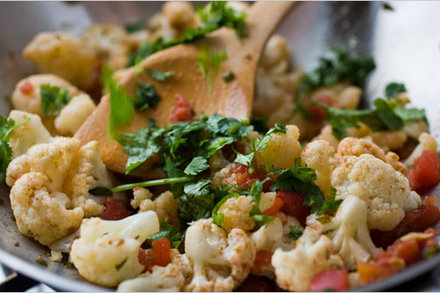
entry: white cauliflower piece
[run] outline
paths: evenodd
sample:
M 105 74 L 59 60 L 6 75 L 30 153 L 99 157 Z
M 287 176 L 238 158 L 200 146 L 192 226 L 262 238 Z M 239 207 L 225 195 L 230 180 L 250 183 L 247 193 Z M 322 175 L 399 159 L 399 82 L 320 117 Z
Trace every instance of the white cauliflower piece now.
M 316 140 L 307 144 L 301 154 L 301 158 L 307 167 L 311 168 L 316 170 L 316 177 L 317 175 L 316 183 L 322 191 L 326 197 L 326 198 L 330 197 L 332 188 L 331 183 L 331 173 L 332 169 L 331 162 L 335 153 L 335 149 L 328 142 L 324 140 Z
M 255 245 L 256 251 L 260 251 L 264 250 L 267 251 L 272 252 L 277 243 L 282 240 L 283 234 L 283 223 L 277 216 L 275 219 L 266 224 L 261 227 L 251 235 L 251 239 L 252 239 Z
M 241 229 L 246 232 L 250 231 L 256 225 L 250 213 L 253 207 L 253 201 L 252 197 L 248 196 L 241 196 L 237 198 L 229 198 L 222 204 L 218 210 L 218 214 L 223 214 L 224 216 L 223 221 L 224 229 L 228 232 L 232 231 L 235 227 Z
M 14 130 L 10 138 L 9 143 L 12 149 L 12 159 L 17 157 L 26 153 L 28 149 L 34 145 L 42 143 L 46 143 L 50 141 L 52 137 L 43 124 L 39 116 L 37 115 L 17 110 L 13 110 L 9 113 L 9 117 L 17 124 L 21 123 L 27 119 L 30 120 L 20 127 Z
M 310 282 L 317 273 L 335 267 L 343 267 L 342 260 L 335 254 L 332 241 L 326 236 L 321 236 L 318 230 L 311 227 L 307 227 L 302 235 L 297 242 L 295 249 L 288 251 L 283 251 L 281 248 L 276 250 L 272 257 L 272 264 L 275 269 L 276 279 L 277 285 L 286 290 L 293 291 L 308 291 Z
M 410 137 L 414 139 L 418 139 L 420 135 L 424 132 L 429 132 L 429 128 L 428 125 L 425 120 L 419 120 L 417 121 L 411 121 L 405 122 L 404 126 L 402 130 L 403 131 Z
M 95 110 L 96 106 L 88 94 L 81 94 L 80 95 L 74 96 L 68 104 L 63 108 L 58 116 L 54 122 L 55 127 L 58 133 L 65 136 L 73 136 L 90 114 Z
M 171 250 L 171 262 L 166 267 L 158 266 L 154 266 L 151 273 L 147 272 L 134 279 L 124 281 L 118 285 L 118 291 L 123 292 L 174 292 L 183 291 L 185 285 L 192 275 L 192 270 L 185 254 L 181 254 L 176 250 Z
M 340 206 L 336 214 L 330 222 L 322 225 L 322 233 L 329 237 L 334 244 L 334 247 L 343 260 L 346 268 L 350 270 L 355 270 L 358 263 L 367 261 L 379 251 L 372 242 L 367 225 L 367 219 L 368 213 L 366 203 L 357 197 L 353 196 L 348 196 Z M 314 216 L 307 218 L 307 225 L 321 225 Z
M 24 48 L 23 53 L 24 58 L 34 62 L 37 66 L 40 73 L 52 73 L 60 76 L 71 82 L 75 85 L 86 90 L 91 88 L 95 81 L 95 77 L 98 60 L 96 53 L 84 40 L 76 36 L 61 32 L 43 32 L 36 35 L 32 41 Z
M 401 173 L 397 171 L 390 165 L 370 154 L 363 154 L 358 157 L 352 156 L 342 157 L 342 164 L 333 171 L 331 180 L 332 184 L 337 190 L 337 199 L 344 199 L 352 195 L 357 197 L 364 201 L 367 205 L 368 211 L 368 229 L 378 229 L 382 231 L 387 231 L 393 229 L 403 218 L 406 211 L 418 208 L 421 203 L 421 198 L 417 193 L 411 190 L 408 179 Z
M 263 150 L 256 153 L 256 160 L 260 165 L 264 165 L 266 162 L 272 165 L 276 168 L 288 168 L 293 167 L 297 158 L 300 157 L 301 150 L 301 146 L 298 140 L 300 135 L 298 127 L 294 125 L 286 125 L 286 133 L 275 133 L 271 134 L 271 138 L 268 142 L 266 146 Z
M 151 199 L 153 196 L 153 195 L 148 189 L 140 187 L 137 187 L 133 189 L 133 199 L 131 199 L 130 204 L 134 210 L 140 207 L 141 202 L 147 199 Z
M 437 151 L 437 143 L 434 137 L 432 137 L 429 133 L 423 132 L 425 133 L 420 134 L 419 139 L 418 137 L 419 143 L 408 158 L 404 161 L 404 164 L 409 167 L 411 167 L 414 165 L 414 161 L 417 157 L 421 156 L 424 151 L 428 151 L 435 152 Z
M 290 62 L 291 53 L 286 39 L 280 35 L 276 34 L 271 36 L 267 42 L 263 51 L 263 54 L 261 58 L 260 65 L 270 72 L 275 73 L 286 72 L 289 66 Z
M 64 79 L 58 76 L 51 74 L 36 74 L 28 77 L 19 81 L 16 86 L 12 94 L 11 100 L 12 102 L 13 108 L 19 110 L 39 115 L 40 117 L 44 118 L 41 106 L 41 98 L 40 87 L 43 85 L 49 85 L 58 87 L 69 91 L 72 97 L 83 93 L 77 88 Z M 29 89 L 23 90 L 26 86 Z
M 30 172 L 20 177 L 15 183 L 11 190 L 10 195 L 11 205 L 17 224 L 18 228 L 23 235 L 33 238 L 44 245 L 48 245 L 72 233 L 78 229 L 84 214 L 81 208 L 76 208 L 72 209 L 71 201 L 66 194 L 59 192 L 50 192 L 49 179 L 46 175 L 36 172 Z
M 153 199 L 147 198 L 141 201 L 139 207 L 139 212 L 151 211 L 155 211 L 160 221 L 164 221 L 176 227 L 180 227 L 180 221 L 177 210 L 178 208 L 178 199 L 174 197 L 170 191 L 166 191 L 161 194 L 157 197 Z
M 212 219 L 205 219 L 194 222 L 187 230 L 185 240 L 185 251 L 189 261 L 195 274 L 189 284 L 185 287 L 185 291 L 231 291 L 246 278 L 249 273 L 254 261 L 256 253 L 255 248 L 252 241 L 242 229 L 234 229 L 227 235 L 224 230 L 216 225 L 212 224 Z
M 96 284 L 110 287 L 118 285 L 121 281 L 136 277 L 143 271 L 144 266 L 139 263 L 138 256 L 139 250 L 143 242 L 150 236 L 159 231 L 159 221 L 155 213 L 150 211 L 134 215 L 118 221 L 105 221 L 99 218 L 94 218 L 84 221 L 81 226 L 81 237 L 73 242 L 70 254 L 71 259 L 73 263 L 78 270 L 80 275 L 89 281 Z

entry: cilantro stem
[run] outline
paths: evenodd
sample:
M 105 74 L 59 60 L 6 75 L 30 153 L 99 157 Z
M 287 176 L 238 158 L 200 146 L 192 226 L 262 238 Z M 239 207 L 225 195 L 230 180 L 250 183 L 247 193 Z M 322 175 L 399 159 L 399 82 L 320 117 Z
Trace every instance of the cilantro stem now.
M 177 177 L 160 179 L 152 180 L 141 182 L 128 184 L 120 185 L 111 189 L 112 192 L 116 192 L 129 190 L 134 188 L 137 187 L 148 187 L 161 185 L 179 183 L 188 182 L 194 179 L 194 177 L 186 176 L 182 176 L 184 177 Z

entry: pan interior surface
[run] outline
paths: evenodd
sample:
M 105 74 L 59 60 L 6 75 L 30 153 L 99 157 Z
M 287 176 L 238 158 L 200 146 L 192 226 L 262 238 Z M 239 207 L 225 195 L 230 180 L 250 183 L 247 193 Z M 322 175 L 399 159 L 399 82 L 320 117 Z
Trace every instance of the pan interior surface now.
M 437 102 L 440 89 L 438 78 L 440 74 L 440 19 L 437 12 L 440 11 L 440 2 L 390 2 L 394 10 L 385 10 L 379 2 L 302 2 L 284 21 L 278 32 L 286 37 L 294 51 L 294 62 L 308 70 L 316 65 L 318 57 L 325 53 L 331 46 L 337 45 L 355 52 L 374 56 L 377 66 L 369 81 L 363 106 L 369 107 L 375 98 L 383 96 L 383 89 L 387 83 L 394 81 L 405 83 L 415 106 L 425 108 L 432 134 L 439 142 L 440 138 L 440 107 Z M 21 49 L 40 31 L 66 31 L 77 35 L 89 25 L 95 22 L 103 22 L 123 24 L 150 17 L 154 12 L 159 11 L 162 3 L 154 2 L 0 2 L 0 16 L 2 27 L 0 34 L 0 96 L 11 93 L 17 81 L 36 71 L 32 65 L 21 58 Z M 20 234 L 13 219 L 8 197 L 9 189 L 3 183 L 0 187 L 0 198 L 3 203 L 0 208 L 0 262 L 25 275 L 64 291 L 106 291 L 110 289 L 95 286 L 82 279 L 75 270 L 67 268 L 61 263 L 50 262 L 47 268 L 34 263 L 38 256 L 45 256 L 50 252 L 38 243 Z M 440 264 L 440 254 L 433 258 L 419 263 L 391 278 L 360 289 L 368 291 L 384 291 L 427 272 Z M 7 115 L 10 107 L 1 99 L 0 110 L 2 115 Z

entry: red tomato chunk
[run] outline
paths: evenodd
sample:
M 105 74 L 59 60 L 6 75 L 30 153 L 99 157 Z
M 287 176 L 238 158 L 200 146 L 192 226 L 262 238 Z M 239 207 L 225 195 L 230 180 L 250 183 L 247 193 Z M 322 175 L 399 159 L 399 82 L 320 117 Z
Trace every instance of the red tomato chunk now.
M 181 122 L 190 121 L 193 119 L 193 115 L 191 109 L 187 100 L 180 96 L 178 96 L 174 112 L 171 117 L 172 122 L 174 123 Z
M 326 291 L 330 290 L 335 291 L 345 291 L 349 289 L 348 272 L 344 269 L 332 269 L 325 271 L 321 272 L 316 275 L 311 282 L 309 290 L 312 291 Z
M 310 104 L 306 106 L 306 108 L 310 113 L 312 116 L 313 122 L 321 122 L 326 119 L 327 119 L 327 110 L 319 106 L 312 104 Z M 319 97 L 316 99 L 317 101 L 327 105 L 330 106 L 334 103 L 331 97 L 327 96 L 321 96 L 323 97 Z
M 440 173 L 439 169 L 440 165 L 440 160 L 436 153 L 431 151 L 424 151 L 421 156 L 416 158 L 414 162 L 414 166 L 408 175 L 408 178 L 413 189 L 417 189 L 426 187 L 430 187 L 436 185 L 440 180 Z
M 255 168 L 253 173 L 249 173 L 249 167 L 238 163 L 234 165 L 233 170 L 233 174 L 234 172 L 236 182 L 238 186 L 246 188 L 251 188 L 254 182 L 258 180 L 262 181 L 268 176 L 265 172 L 258 170 Z M 267 192 L 273 183 L 270 179 L 263 184 L 263 191 Z
M 399 271 L 404 269 L 405 265 L 404 261 L 402 259 L 395 257 L 389 257 L 385 258 L 382 258 L 376 262 L 360 263 L 356 266 L 359 274 L 360 279 L 366 284 L 368 284 L 388 277 L 393 275 Z
M 20 88 L 20 90 L 23 94 L 28 95 L 32 93 L 33 91 L 33 85 L 28 81 L 26 81 Z
M 170 252 L 171 252 L 169 239 L 164 238 L 152 241 L 152 249 L 140 249 L 138 256 L 139 262 L 145 267 L 143 272 L 149 271 L 150 272 L 152 271 L 152 267 L 156 265 L 164 267 L 170 263 Z
M 276 196 L 282 199 L 283 203 L 281 210 L 287 214 L 294 217 L 304 226 L 306 218 L 311 212 L 310 207 L 304 205 L 304 197 L 294 191 L 288 191 L 280 190 L 276 192 Z
M 262 212 L 263 215 L 273 215 L 277 213 L 283 207 L 284 203 L 284 201 L 279 197 L 275 197 L 275 199 L 273 205 L 267 209 Z
M 100 215 L 101 219 L 106 220 L 119 220 L 127 217 L 131 215 L 131 213 L 123 204 L 116 200 L 112 198 L 106 198 L 105 209 L 103 213 Z

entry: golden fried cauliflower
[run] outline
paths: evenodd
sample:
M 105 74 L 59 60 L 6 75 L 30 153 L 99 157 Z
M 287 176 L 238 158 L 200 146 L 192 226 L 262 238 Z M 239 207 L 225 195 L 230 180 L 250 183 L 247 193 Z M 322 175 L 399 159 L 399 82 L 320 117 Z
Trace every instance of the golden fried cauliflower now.
M 117 285 L 122 281 L 138 276 L 143 271 L 144 266 L 139 263 L 138 256 L 139 250 L 143 242 L 150 236 L 159 231 L 159 220 L 154 212 L 150 212 L 139 213 L 118 221 L 106 221 L 99 218 L 94 218 L 84 221 L 81 225 L 81 234 L 80 238 L 74 241 L 71 248 L 70 256 L 73 263 L 78 270 L 80 275 L 89 281 L 99 285 L 112 287 Z
M 228 234 L 222 229 L 216 225 L 212 224 L 212 219 L 203 219 L 192 223 L 186 232 L 185 243 L 185 251 L 189 262 L 193 269 L 193 277 L 189 283 L 185 288 L 185 291 L 231 291 L 243 281 L 248 275 L 255 259 L 256 252 L 252 241 L 243 230 L 235 228 Z
M 399 162 L 399 158 L 397 154 L 390 152 L 385 153 L 382 149 L 375 144 L 367 140 L 353 137 L 347 137 L 342 140 L 339 144 L 337 151 L 339 156 L 359 156 L 363 154 L 370 154 L 383 161 L 391 165 L 395 170 L 400 172 L 403 174 L 407 174 L 407 168 L 403 163 Z
M 96 106 L 92 99 L 86 94 L 80 94 L 73 97 L 69 103 L 62 109 L 59 115 L 55 118 L 54 125 L 58 133 L 64 136 L 73 136 L 80 127 L 92 112 L 95 110 Z
M 189 281 L 192 276 L 192 269 L 189 264 L 185 254 L 181 254 L 176 250 L 171 250 L 171 262 L 165 267 L 159 266 L 155 266 L 152 268 L 152 272 L 147 272 L 136 278 L 124 281 L 118 285 L 118 291 L 125 292 L 150 292 L 165 291 L 174 292 L 183 291 L 186 282 Z
M 17 110 L 12 110 L 9 114 L 9 118 L 15 121 L 16 125 L 28 119 L 30 120 L 20 127 L 14 130 L 10 138 L 9 143 L 12 149 L 12 158 L 15 158 L 26 153 L 28 149 L 34 145 L 42 143 L 46 143 L 50 141 L 52 137 L 51 136 L 44 126 L 39 116 L 37 115 Z
M 160 221 L 164 221 L 176 227 L 180 227 L 180 220 L 177 213 L 178 203 L 178 199 L 174 198 L 173 194 L 169 191 L 164 192 L 152 200 L 153 194 L 147 190 L 149 189 L 141 188 L 136 188 L 134 191 L 134 198 L 131 202 L 132 207 L 135 208 L 139 207 L 139 212 L 150 211 L 155 211 Z
M 355 196 L 348 196 L 341 204 L 336 214 L 329 223 L 322 224 L 322 233 L 331 239 L 337 252 L 344 262 L 345 267 L 350 270 L 355 270 L 359 262 L 366 262 L 380 250 L 375 247 L 371 239 L 367 224 L 367 220 L 368 212 L 366 203 Z M 315 215 L 307 218 L 307 225 L 312 225 L 321 226 L 321 222 L 317 221 Z
M 331 180 L 332 184 L 337 190 L 337 199 L 343 199 L 349 196 L 355 196 L 361 199 L 367 204 L 368 212 L 368 229 L 378 229 L 382 231 L 387 231 L 393 229 L 403 218 L 406 211 L 418 208 L 421 203 L 421 198 L 417 193 L 411 190 L 408 180 L 401 172 L 394 170 L 392 166 L 377 158 L 369 154 L 363 154 L 357 157 L 353 156 L 344 156 L 341 165 L 333 171 Z
M 327 198 L 330 197 L 332 188 L 331 183 L 331 173 L 332 169 L 331 162 L 335 153 L 335 149 L 325 140 L 316 140 L 307 144 L 304 149 L 301 153 L 301 159 L 305 164 L 308 167 L 316 170 L 316 177 L 317 175 L 316 183 Z
M 12 95 L 11 99 L 14 110 L 15 109 L 39 115 L 40 117 L 44 118 L 41 106 L 41 98 L 40 87 L 43 85 L 49 85 L 58 87 L 64 89 L 68 90 L 72 97 L 83 93 L 77 88 L 64 79 L 56 75 L 52 74 L 35 74 L 37 75 L 32 75 L 21 80 L 17 83 Z
M 437 142 L 434 137 L 433 137 L 428 133 L 424 132 L 418 137 L 419 143 L 416 148 L 415 148 L 411 154 L 404 162 L 406 166 L 411 167 L 414 165 L 414 161 L 417 157 L 421 156 L 424 151 L 428 151 L 435 152 L 437 151 Z
M 230 198 L 223 203 L 218 210 L 218 214 L 223 214 L 224 216 L 223 220 L 224 228 L 228 233 L 235 228 L 239 228 L 246 232 L 250 231 L 256 225 L 250 213 L 253 207 L 253 201 L 252 197 L 248 196 L 241 196 L 237 198 Z
M 37 66 L 40 73 L 52 73 L 64 78 L 75 85 L 85 90 L 89 89 L 94 85 L 96 70 L 98 63 L 98 59 L 96 53 L 83 39 L 63 32 L 43 32 L 36 35 L 32 41 L 24 48 L 23 53 L 24 58 L 34 62 Z
M 25 174 L 18 179 L 13 186 L 10 193 L 11 206 L 16 220 L 19 231 L 24 235 L 33 238 L 44 245 L 48 245 L 72 233 L 78 229 L 84 214 L 81 208 L 73 208 L 70 199 L 66 194 L 56 191 L 51 191 L 48 176 L 38 172 L 31 172 Z
M 310 282 L 317 273 L 331 268 L 343 266 L 342 260 L 335 254 L 332 241 L 326 236 L 321 236 L 318 230 L 311 227 L 306 227 L 303 235 L 297 240 L 296 247 L 288 252 L 281 249 L 276 250 L 272 257 L 272 264 L 275 268 L 276 280 L 277 284 L 282 288 L 289 291 L 308 291 Z
M 294 125 L 286 125 L 286 133 L 275 133 L 271 134 L 271 138 L 267 145 L 263 150 L 256 153 L 256 161 L 261 165 L 265 165 L 266 162 L 272 165 L 276 168 L 289 168 L 294 166 L 296 159 L 300 156 L 301 150 L 301 146 L 298 140 L 300 135 L 298 127 Z

